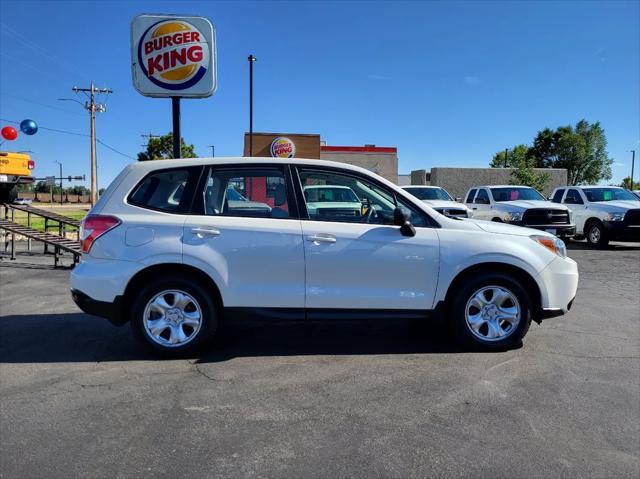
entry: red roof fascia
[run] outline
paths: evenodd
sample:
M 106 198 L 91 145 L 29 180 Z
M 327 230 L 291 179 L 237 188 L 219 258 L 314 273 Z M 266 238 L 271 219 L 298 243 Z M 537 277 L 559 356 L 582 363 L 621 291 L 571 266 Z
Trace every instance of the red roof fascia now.
M 355 146 L 321 146 L 321 151 L 332 152 L 366 152 L 389 153 L 397 153 L 397 147 L 387 147 Z

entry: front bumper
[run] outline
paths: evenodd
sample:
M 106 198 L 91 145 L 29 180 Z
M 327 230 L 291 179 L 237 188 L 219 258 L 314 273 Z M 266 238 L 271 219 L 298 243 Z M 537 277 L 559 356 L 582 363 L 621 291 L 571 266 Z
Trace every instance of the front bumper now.
M 508 223 L 515 225 L 552 233 L 553 234 L 558 237 L 565 238 L 570 238 L 576 235 L 576 228 L 575 224 L 559 224 L 537 225 L 532 225 L 526 224 L 521 221 L 516 221 Z
M 540 320 L 560 316 L 567 313 L 571 308 L 575 299 L 577 291 L 579 277 L 577 263 L 569 258 L 565 258 L 557 257 L 538 275 L 537 280 L 539 284 L 541 293 L 541 302 L 539 310 L 535 312 L 534 319 L 540 321 Z
M 619 241 L 640 242 L 640 225 L 631 225 L 623 221 L 618 221 L 614 222 L 610 221 L 605 221 L 603 224 L 608 236 L 610 240 Z

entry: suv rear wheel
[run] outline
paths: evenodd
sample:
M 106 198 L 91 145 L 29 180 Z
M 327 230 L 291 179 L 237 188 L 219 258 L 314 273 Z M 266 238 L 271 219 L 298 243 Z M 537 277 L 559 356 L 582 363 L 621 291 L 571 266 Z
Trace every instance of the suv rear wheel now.
M 218 322 L 217 309 L 209 294 L 196 282 L 186 276 L 177 276 L 172 278 L 161 278 L 153 280 L 145 286 L 133 302 L 131 324 L 134 334 L 138 340 L 153 350 L 169 357 L 179 356 L 194 351 L 210 341 L 215 334 Z
M 531 301 L 526 291 L 517 280 L 505 274 L 497 273 L 481 274 L 466 282 L 455 295 L 451 309 L 453 327 L 455 336 L 465 345 L 486 350 L 498 350 L 519 347 L 530 326 L 532 309 Z

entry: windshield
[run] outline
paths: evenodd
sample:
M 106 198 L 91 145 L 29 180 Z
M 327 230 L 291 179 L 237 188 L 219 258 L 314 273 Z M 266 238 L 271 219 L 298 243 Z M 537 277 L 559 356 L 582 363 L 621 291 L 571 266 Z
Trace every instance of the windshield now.
M 602 202 L 618 200 L 637 201 L 638 199 L 631 193 L 625 189 L 612 187 L 613 188 L 582 188 L 589 202 Z
M 321 187 L 323 188 L 309 188 L 305 189 L 305 197 L 307 201 L 312 202 L 355 202 L 359 203 L 360 201 L 354 192 L 349 188 Z
M 442 188 L 405 188 L 405 190 L 417 198 L 421 200 L 440 200 L 453 201 L 452 197 Z
M 522 200 L 533 200 L 546 201 L 544 197 L 538 192 L 535 189 L 526 187 L 506 187 L 502 188 L 491 188 L 490 190 L 495 202 L 500 202 Z

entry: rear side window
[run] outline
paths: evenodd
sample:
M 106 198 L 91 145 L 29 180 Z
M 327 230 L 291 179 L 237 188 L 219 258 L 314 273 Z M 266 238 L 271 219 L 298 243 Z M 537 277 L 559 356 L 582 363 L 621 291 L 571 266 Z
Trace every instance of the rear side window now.
M 471 189 L 473 190 L 470 190 L 465 201 L 465 203 L 471 203 L 476 193 L 476 189 Z
M 129 203 L 140 207 L 167 212 L 185 212 L 190 206 L 191 195 L 187 192 L 192 190 L 191 185 L 197 180 L 196 176 L 200 169 L 198 166 L 197 168 L 189 168 L 165 170 L 154 172 L 146 176 L 138 185 L 129 197 Z
M 564 192 L 564 189 L 558 189 L 554 194 L 551 202 L 560 203 Z

